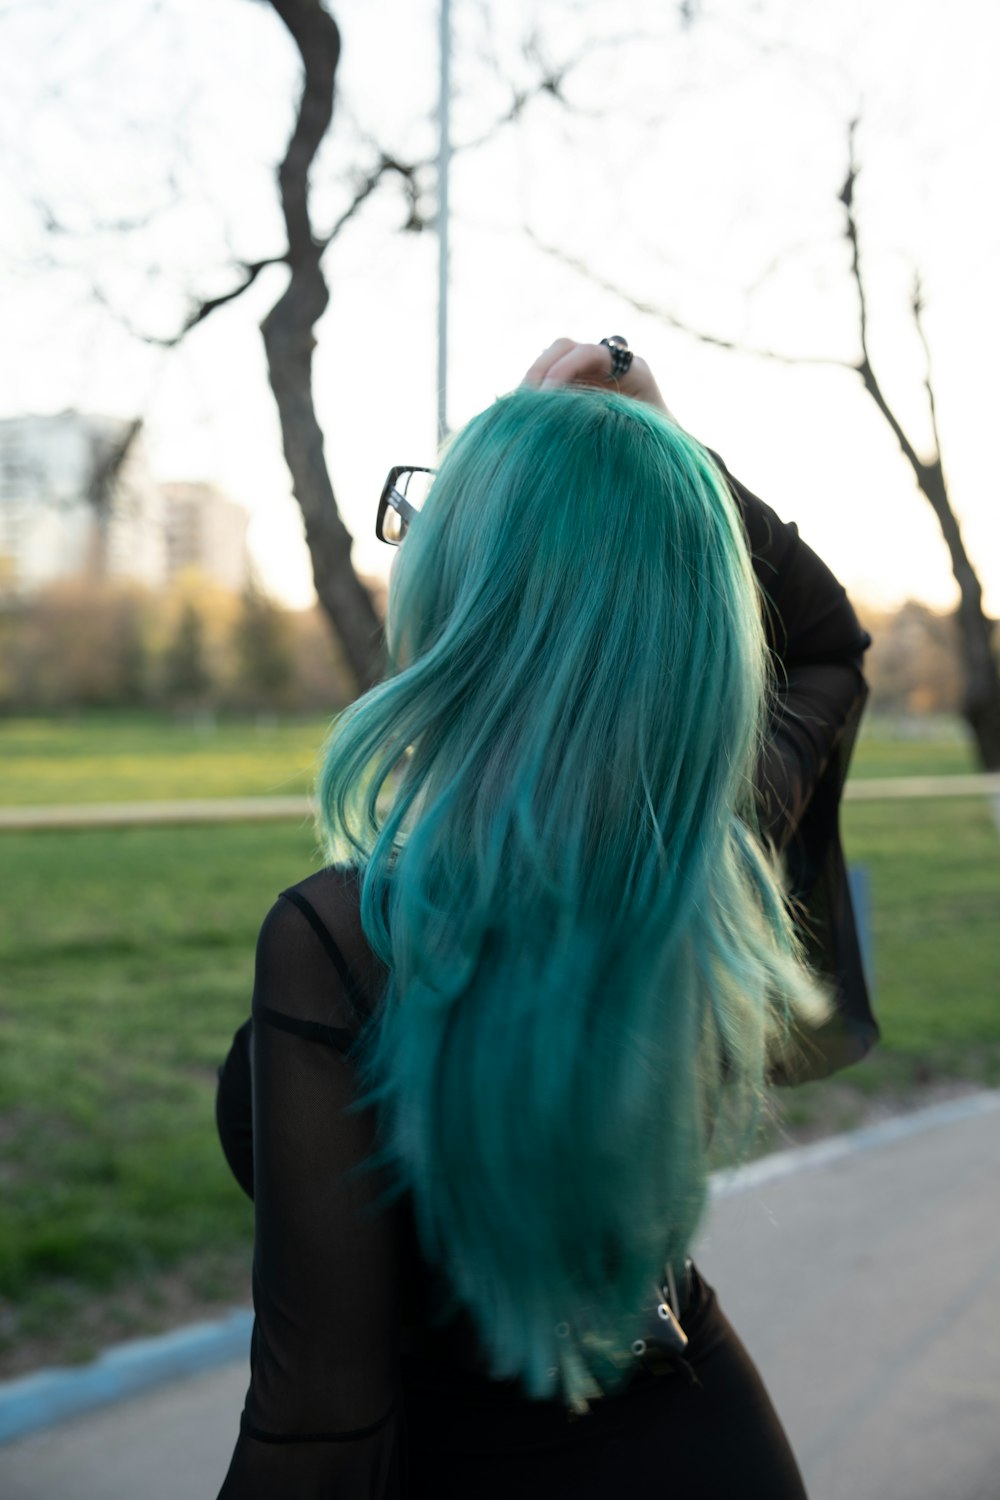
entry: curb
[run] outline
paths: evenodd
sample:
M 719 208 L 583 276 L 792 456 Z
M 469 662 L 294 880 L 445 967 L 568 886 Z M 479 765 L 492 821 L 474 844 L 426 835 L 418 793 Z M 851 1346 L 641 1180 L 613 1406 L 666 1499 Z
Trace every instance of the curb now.
M 0 1384 L 0 1444 L 177 1379 L 197 1374 L 237 1359 L 247 1359 L 254 1315 L 247 1309 L 234 1309 L 221 1321 L 192 1324 L 166 1334 L 117 1344 L 108 1348 L 93 1363 L 77 1368 L 55 1367 Z
M 68 1419 L 136 1395 L 161 1385 L 248 1357 L 253 1318 L 251 1310 L 234 1308 L 221 1321 L 196 1323 L 166 1334 L 112 1345 L 91 1364 L 78 1368 L 53 1367 L 0 1385 L 0 1445 Z M 769 1155 L 737 1168 L 715 1172 L 710 1179 L 710 1198 L 714 1200 L 753 1190 L 798 1172 L 835 1166 L 865 1152 L 902 1141 L 929 1130 L 1000 1111 L 1000 1090 L 987 1090 L 890 1118 L 871 1126 Z
M 906 1113 L 892 1116 L 878 1123 L 800 1146 L 776 1152 L 735 1168 L 719 1170 L 711 1175 L 709 1186 L 710 1200 L 727 1197 L 757 1188 L 800 1171 L 834 1166 L 866 1151 L 893 1144 L 932 1129 L 993 1113 L 1000 1108 L 1000 1090 L 985 1090 Z

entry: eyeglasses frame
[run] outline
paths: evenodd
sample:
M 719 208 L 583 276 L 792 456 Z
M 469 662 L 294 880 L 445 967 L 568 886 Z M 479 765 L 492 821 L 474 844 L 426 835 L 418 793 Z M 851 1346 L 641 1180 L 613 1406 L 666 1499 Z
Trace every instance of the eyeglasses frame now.
M 399 540 L 401 541 L 413 519 L 419 512 L 397 487 L 397 483 L 402 474 L 417 473 L 435 474 L 436 470 L 424 466 L 400 465 L 391 468 L 381 493 L 376 520 L 376 535 L 379 540 L 390 546 L 398 546 L 399 542 L 386 536 L 384 532 L 384 523 L 387 510 L 390 506 L 397 512 L 403 524 L 403 533 Z

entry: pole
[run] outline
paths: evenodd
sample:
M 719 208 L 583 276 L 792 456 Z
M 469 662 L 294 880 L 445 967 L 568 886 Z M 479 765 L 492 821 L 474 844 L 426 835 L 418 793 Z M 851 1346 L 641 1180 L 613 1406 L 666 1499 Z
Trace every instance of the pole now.
M 440 62 L 437 230 L 439 251 L 438 266 L 437 405 L 438 442 L 442 441 L 448 434 L 447 412 L 448 315 L 449 273 L 449 173 L 451 152 L 449 122 L 450 96 L 450 0 L 440 0 Z

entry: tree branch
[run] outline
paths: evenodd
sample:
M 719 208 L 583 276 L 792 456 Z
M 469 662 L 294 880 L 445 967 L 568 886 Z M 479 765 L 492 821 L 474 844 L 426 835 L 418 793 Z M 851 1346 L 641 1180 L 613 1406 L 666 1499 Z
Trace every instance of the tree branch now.
M 105 235 L 129 235 L 148 228 L 168 207 L 177 204 L 180 196 L 175 184 L 170 184 L 176 189 L 170 202 L 150 209 L 144 213 L 122 218 L 91 220 L 85 229 L 70 226 L 57 215 L 47 200 L 38 194 L 32 195 L 31 202 L 39 216 L 45 233 L 53 237 L 62 237 L 77 240 Z
M 291 263 L 296 256 L 322 256 L 387 177 L 394 174 L 404 186 L 407 208 L 403 231 L 420 232 L 430 220 L 421 212 L 421 174 L 435 168 L 436 156 L 408 161 L 379 149 L 375 166 L 360 180 L 350 201 L 323 236 L 314 237 L 308 202 L 308 177 L 316 154 L 333 118 L 333 88 L 340 48 L 336 23 L 318 0 L 265 0 L 277 13 L 292 36 L 303 62 L 304 78 L 299 114 L 278 175 L 289 248 L 283 254 L 251 262 L 235 262 L 244 278 L 228 292 L 193 304 L 177 332 L 166 337 L 145 332 L 111 304 L 105 293 L 95 284 L 92 295 L 133 338 L 163 350 L 177 347 L 186 335 L 218 309 L 242 296 L 266 267 Z M 516 91 L 506 112 L 498 116 L 486 131 L 454 146 L 455 155 L 482 147 L 507 125 L 516 124 L 532 100 L 545 93 L 567 105 L 561 90 L 565 79 L 590 53 L 586 46 L 560 67 L 547 64 L 538 56 L 542 74 L 533 87 Z M 95 223 L 91 231 L 125 233 L 148 226 L 159 209 L 139 219 Z M 55 237 L 75 235 L 42 199 L 35 200 L 46 230 Z M 719 340 L 720 347 L 736 347 Z
M 925 386 L 928 396 L 935 451 L 931 457 L 923 461 L 887 400 L 872 367 L 868 342 L 868 315 L 860 252 L 860 238 L 854 206 L 854 187 L 858 173 L 854 147 L 858 120 L 850 122 L 848 137 L 848 173 L 839 198 L 845 212 L 845 233 L 851 252 L 851 274 L 857 291 L 862 358 L 859 370 L 866 389 L 898 441 L 916 479 L 917 486 L 934 511 L 950 555 L 953 574 L 961 594 L 957 614 L 965 675 L 963 713 L 975 736 L 982 765 L 987 769 L 1000 769 L 1000 672 L 992 642 L 994 626 L 984 613 L 981 585 L 974 565 L 966 549 L 944 471 L 931 370 L 930 352 L 922 322 L 923 299 L 919 274 L 915 279 L 910 309 L 926 356 Z
M 423 229 L 425 221 L 419 211 L 419 193 L 417 174 L 429 162 L 405 163 L 383 153 L 376 167 L 363 180 L 349 205 L 339 216 L 321 242 L 324 250 L 335 240 L 347 223 L 351 220 L 388 174 L 395 173 L 406 183 L 409 208 L 409 217 L 403 226 L 404 230 L 413 231 Z
M 858 174 L 854 146 L 856 134 L 860 121 L 857 116 L 848 123 L 848 169 L 845 181 L 838 198 L 845 211 L 845 234 L 851 250 L 851 273 L 857 290 L 859 311 L 859 331 L 863 362 L 869 365 L 867 304 L 864 285 L 860 267 L 860 251 L 858 230 L 853 206 L 855 185 Z
M 832 367 L 858 372 L 859 365 L 829 356 L 811 356 L 789 355 L 770 349 L 752 346 L 706 332 L 682 320 L 675 314 L 659 305 L 633 295 L 597 273 L 583 261 L 558 248 L 541 241 L 529 228 L 524 231 L 540 250 L 587 279 L 596 287 L 618 297 L 641 314 L 651 316 L 699 343 L 725 351 L 756 357 L 786 365 L 803 365 Z
M 822 365 L 842 368 L 860 375 L 866 391 L 895 436 L 921 491 L 935 513 L 951 558 L 953 573 L 961 594 L 957 616 L 965 671 L 964 715 L 975 736 L 981 761 L 986 769 L 1000 768 L 1000 672 L 992 644 L 993 624 L 983 611 L 981 586 L 974 565 L 967 552 L 952 502 L 942 461 L 929 348 L 922 322 L 923 300 L 920 278 L 916 277 L 910 306 L 927 361 L 924 384 L 928 394 L 935 451 L 927 460 L 921 458 L 886 397 L 873 368 L 869 345 L 868 305 L 861 261 L 860 235 L 855 210 L 855 187 L 859 171 L 854 150 L 858 119 L 849 125 L 847 174 L 838 198 L 845 215 L 844 233 L 850 249 L 850 271 L 857 297 L 861 359 L 857 362 L 783 355 L 773 350 L 754 348 L 696 329 L 667 310 L 628 293 L 593 272 L 585 263 L 532 237 L 539 248 L 586 277 L 594 285 L 704 345 L 791 365 Z
M 937 416 L 936 399 L 932 374 L 932 357 L 922 318 L 924 302 L 920 273 L 915 271 L 911 307 L 915 327 L 925 355 L 925 371 L 924 384 L 928 399 L 928 403 L 935 449 L 935 458 L 939 459 L 941 454 L 941 444 Z
M 288 263 L 287 254 L 241 265 L 245 278 L 238 285 L 227 292 L 206 300 L 193 306 L 178 332 L 168 337 L 163 337 L 147 333 L 136 327 L 126 315 L 112 305 L 104 292 L 96 283 L 91 286 L 94 300 L 104 307 L 129 334 L 138 340 L 152 346 L 167 349 L 176 348 L 189 331 L 203 321 L 219 307 L 237 299 L 255 282 L 261 271 L 270 266 Z
M 86 486 L 87 498 L 98 517 L 105 517 L 110 513 L 120 473 L 143 427 L 143 419 L 139 417 L 132 420 L 121 435 L 106 442 L 96 442 L 93 450 L 91 471 Z
M 322 242 L 324 249 L 332 242 L 363 205 L 388 174 L 396 174 L 405 185 L 409 214 L 401 229 L 411 232 L 422 230 L 429 221 L 420 210 L 420 174 L 436 167 L 437 156 L 407 161 L 380 151 L 377 165 L 362 180 L 347 208 L 342 212 Z M 518 121 L 531 101 L 543 94 L 547 94 L 559 100 L 565 107 L 569 107 L 562 93 L 564 77 L 587 55 L 582 51 L 561 68 L 544 67 L 540 78 L 532 88 L 515 91 L 507 111 L 496 118 L 489 127 L 479 135 L 458 143 L 453 148 L 454 157 L 479 148 L 491 141 L 501 129 Z
M 227 292 L 203 302 L 192 309 L 179 333 L 170 340 L 161 341 L 165 347 L 173 347 L 193 328 L 203 321 L 219 307 L 235 300 L 253 285 L 261 271 L 271 266 L 288 263 L 288 255 L 284 254 L 251 263 L 243 263 L 244 279 L 240 284 Z
M 883 392 L 871 362 L 868 338 L 868 312 L 865 285 L 861 267 L 860 238 L 854 206 L 854 191 L 859 169 L 856 162 L 855 139 L 860 120 L 856 117 L 850 121 L 848 129 L 848 169 L 845 181 L 837 200 L 843 205 L 845 217 L 845 235 L 850 249 L 851 261 L 851 273 L 858 299 L 859 334 L 862 356 L 857 368 L 867 391 L 893 432 L 916 477 L 919 486 L 923 489 L 928 465 L 922 461 Z

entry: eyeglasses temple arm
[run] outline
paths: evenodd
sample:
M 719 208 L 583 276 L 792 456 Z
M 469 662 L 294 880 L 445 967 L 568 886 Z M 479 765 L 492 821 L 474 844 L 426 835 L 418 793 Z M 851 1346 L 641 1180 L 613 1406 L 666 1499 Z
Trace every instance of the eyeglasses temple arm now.
M 406 523 L 411 522 L 418 512 L 401 492 L 394 485 L 389 494 L 389 501 L 397 512 Z

